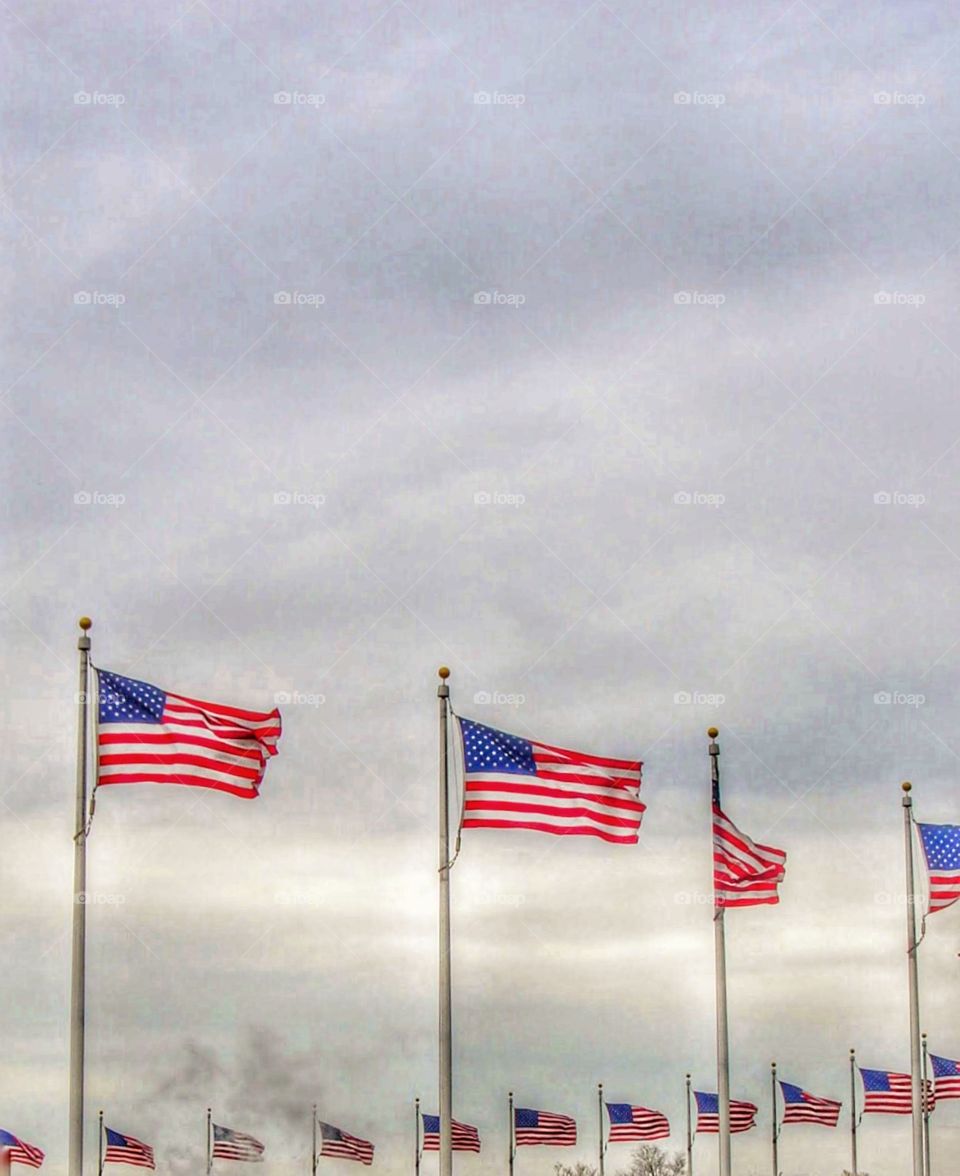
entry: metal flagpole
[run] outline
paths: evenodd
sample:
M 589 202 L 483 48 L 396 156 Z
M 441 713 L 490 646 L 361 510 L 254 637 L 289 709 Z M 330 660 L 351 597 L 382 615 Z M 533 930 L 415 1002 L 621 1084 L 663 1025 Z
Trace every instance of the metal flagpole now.
M 776 1062 L 771 1062 L 771 1069 L 772 1128 L 772 1144 L 773 1176 L 779 1176 L 778 1137 L 778 1115 L 777 1092 L 777 1067 Z
M 687 1158 L 687 1176 L 693 1176 L 693 1139 L 692 1122 L 691 1099 L 691 1076 L 688 1072 L 686 1075 L 686 1118 L 687 1132 L 686 1136 Z
M 856 1064 L 855 1050 L 851 1047 L 850 1054 L 851 1139 L 851 1176 L 858 1176 L 857 1135 Z
M 450 672 L 447 667 L 439 667 L 438 674 L 441 680 L 438 688 L 440 731 L 439 766 L 439 1067 L 439 1176 L 452 1176 L 452 992 L 451 969 L 449 805 L 448 735 L 449 689 L 447 682 Z
M 103 1136 L 103 1111 L 100 1109 L 98 1117 L 99 1132 L 98 1135 L 98 1175 L 102 1176 L 104 1165 Z
M 930 1139 L 930 1113 L 929 1058 L 926 1032 L 922 1036 L 924 1111 L 924 1176 L 931 1176 Z
M 604 1133 L 603 1110 L 603 1083 L 598 1083 L 598 1128 L 599 1150 L 599 1176 L 605 1176 L 605 1156 Z
M 902 784 L 903 800 L 907 902 L 907 944 L 909 984 L 912 1096 L 913 1176 L 923 1176 L 924 1155 L 923 1136 L 923 1108 L 925 1101 L 923 1094 L 921 1072 L 921 1040 L 920 1029 L 915 894 L 914 849 L 911 784 L 906 782 Z
M 420 1168 L 420 1100 L 419 1097 L 415 1099 L 415 1170 L 416 1176 L 419 1176 Z
M 719 1161 L 719 1176 L 732 1176 L 732 1161 L 730 1123 L 729 1064 L 729 1045 L 727 1003 L 724 908 L 715 906 L 714 917 L 715 943 L 717 1064 L 718 1079 Z M 713 806 L 720 807 L 719 747 L 716 741 L 718 729 L 711 726 L 708 730 Z
M 93 622 L 87 617 L 81 617 L 78 622 L 81 632 L 78 642 L 79 659 L 77 766 L 74 848 L 74 875 L 73 898 L 69 1099 L 70 1103 L 69 1144 L 69 1176 L 83 1176 L 84 1116 L 85 990 L 86 876 L 88 721 L 88 694 L 90 639 L 88 634 Z
M 316 1176 L 317 1166 L 317 1118 L 316 1114 L 317 1108 L 316 1104 L 313 1104 L 312 1111 L 312 1155 L 311 1168 L 312 1176 Z
M 206 1169 L 208 1176 L 211 1172 L 212 1166 L 211 1131 L 212 1131 L 211 1108 L 208 1106 L 206 1117 Z
M 510 1091 L 508 1096 L 509 1114 L 509 1176 L 514 1176 L 515 1142 L 515 1126 L 514 1103 L 513 1091 Z

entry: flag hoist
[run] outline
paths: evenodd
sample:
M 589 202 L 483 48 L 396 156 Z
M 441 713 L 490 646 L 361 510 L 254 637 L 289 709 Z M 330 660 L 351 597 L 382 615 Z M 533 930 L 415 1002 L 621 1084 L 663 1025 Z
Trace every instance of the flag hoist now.
M 451 969 L 450 880 L 449 785 L 449 688 L 447 681 L 451 672 L 443 665 L 438 671 L 440 682 L 438 687 L 440 738 L 439 751 L 439 1043 L 439 1176 L 452 1176 L 452 992 Z
M 924 1176 L 924 1103 L 922 1064 L 922 1052 L 919 1011 L 918 954 L 917 924 L 915 899 L 914 838 L 911 784 L 906 782 L 902 783 L 905 850 L 907 927 L 911 1060 L 912 1132 L 913 1176 Z

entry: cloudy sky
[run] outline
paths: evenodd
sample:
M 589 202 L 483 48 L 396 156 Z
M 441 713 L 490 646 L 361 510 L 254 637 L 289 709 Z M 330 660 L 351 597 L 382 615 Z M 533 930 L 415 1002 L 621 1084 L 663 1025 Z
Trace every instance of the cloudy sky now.
M 286 695 L 282 746 L 256 804 L 194 790 L 115 789 L 101 797 L 90 842 L 88 1141 L 95 1148 L 94 1114 L 157 1145 L 160 1173 L 197 1172 L 205 1114 L 265 1139 L 271 1174 L 294 1176 L 309 1165 L 309 1109 L 376 1143 L 379 1172 L 410 1176 L 414 1096 L 436 1109 L 436 666 L 447 662 L 459 712 L 549 742 L 644 760 L 647 815 L 637 850 L 525 834 L 469 833 L 453 875 L 457 1116 L 481 1127 L 484 1155 L 457 1160 L 463 1176 L 504 1172 L 507 1100 L 578 1116 L 577 1152 L 521 1152 L 517 1176 L 596 1154 L 595 1089 L 667 1112 L 682 1147 L 684 1074 L 715 1090 L 707 725 L 720 726 L 726 808 L 750 833 L 790 853 L 781 906 L 731 914 L 728 933 L 733 1095 L 761 1103 L 760 1129 L 734 1142 L 738 1175 L 769 1171 L 769 1067 L 820 1095 L 848 1099 L 848 1048 L 869 1068 L 908 1068 L 900 780 L 912 778 L 921 819 L 957 821 L 960 622 L 958 247 L 960 240 L 960 29 L 950 5 L 922 2 L 578 0 L 453 5 L 449 0 L 150 0 L 4 0 L 6 135 L 3 205 L 4 646 L 2 832 L 2 1125 L 47 1149 L 50 1176 L 65 1173 L 77 616 L 90 613 L 96 663 L 185 693 L 261 708 Z M 934 1052 L 959 1057 L 957 909 L 935 916 L 922 949 L 923 1020 Z M 783 1132 L 784 1176 L 837 1176 L 848 1160 L 848 1132 L 796 1127 Z M 861 1165 L 874 1176 L 903 1176 L 909 1157 L 909 1121 L 872 1117 L 861 1130 Z M 957 1176 L 960 1106 L 937 1110 L 932 1138 L 937 1172 Z M 697 1173 L 716 1171 L 715 1142 L 696 1143 Z

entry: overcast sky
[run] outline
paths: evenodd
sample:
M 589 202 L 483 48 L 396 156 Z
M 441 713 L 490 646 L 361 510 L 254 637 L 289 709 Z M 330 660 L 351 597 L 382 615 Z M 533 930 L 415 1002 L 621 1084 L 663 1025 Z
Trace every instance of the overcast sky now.
M 949 4 L 583 0 L 469 4 L 438 0 L 149 0 L 4 0 L 6 132 L 3 204 L 4 645 L 2 831 L 2 1126 L 47 1149 L 49 1176 L 65 1174 L 77 616 L 90 613 L 96 663 L 192 695 L 266 709 L 283 694 L 284 736 L 257 803 L 199 790 L 113 789 L 101 796 L 90 843 L 88 1146 L 95 1150 L 95 1115 L 156 1145 L 160 1174 L 200 1170 L 205 1113 L 266 1141 L 266 1176 L 307 1172 L 310 1110 L 377 1145 L 377 1171 L 411 1176 L 413 1097 L 436 1110 L 436 666 L 449 663 L 454 707 L 480 721 L 569 747 L 644 760 L 645 823 L 637 849 L 510 833 L 471 832 L 453 874 L 456 1116 L 481 1128 L 483 1155 L 457 1157 L 462 1176 L 504 1172 L 507 1100 L 578 1117 L 578 1149 L 521 1151 L 516 1176 L 596 1154 L 596 1091 L 665 1111 L 683 1147 L 683 1080 L 715 1090 L 707 725 L 719 725 L 726 809 L 744 829 L 790 854 L 781 906 L 731 913 L 728 934 L 733 1096 L 761 1104 L 759 1129 L 733 1142 L 737 1176 L 769 1171 L 769 1065 L 816 1094 L 846 1100 L 841 1129 L 785 1128 L 781 1153 L 784 1176 L 837 1176 L 848 1161 L 849 1047 L 868 1068 L 909 1068 L 900 781 L 912 778 L 920 819 L 957 822 L 960 614 L 958 247 L 960 240 L 960 28 Z M 934 1052 L 960 1058 L 958 907 L 934 917 L 921 951 L 923 1019 Z M 861 1166 L 875 1176 L 903 1176 L 909 1161 L 909 1119 L 869 1117 L 861 1129 Z M 960 1105 L 944 1104 L 932 1124 L 937 1176 L 958 1176 Z M 715 1139 L 696 1142 L 697 1176 L 716 1172 Z

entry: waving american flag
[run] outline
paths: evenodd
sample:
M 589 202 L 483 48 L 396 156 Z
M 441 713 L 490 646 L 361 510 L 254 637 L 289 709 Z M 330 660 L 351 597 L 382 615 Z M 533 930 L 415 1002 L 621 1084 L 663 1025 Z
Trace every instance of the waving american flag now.
M 767 904 L 779 903 L 778 886 L 785 876 L 786 853 L 780 849 L 756 843 L 738 829 L 715 803 L 713 813 L 714 871 L 715 905 L 720 908 Z
M 104 1163 L 118 1163 L 147 1168 L 155 1169 L 154 1149 L 135 1138 L 104 1126 L 106 1145 L 103 1156 Z
M 647 1141 L 666 1138 L 670 1135 L 669 1123 L 665 1115 L 657 1111 L 650 1110 L 644 1107 L 618 1103 L 606 1103 L 610 1124 L 608 1142 Z
M 477 1127 L 451 1120 L 452 1136 L 452 1151 L 468 1151 L 479 1153 L 481 1149 L 479 1133 Z M 440 1123 L 439 1116 L 423 1114 L 423 1151 L 438 1151 L 440 1146 Z
M 939 911 L 953 904 L 960 896 L 960 826 L 927 824 L 918 823 L 929 879 L 929 896 L 928 913 Z
M 696 1132 L 706 1134 L 719 1134 L 719 1098 L 718 1094 L 695 1091 L 697 1110 L 697 1121 Z M 751 1130 L 755 1125 L 755 1118 L 758 1109 L 756 1105 L 749 1102 L 730 1099 L 730 1133 L 741 1133 Z
M 780 1086 L 784 1102 L 783 1124 L 802 1123 L 812 1123 L 834 1128 L 837 1126 L 842 1105 L 840 1102 L 811 1095 L 802 1088 L 792 1084 L 781 1081 Z
M 44 1160 L 44 1152 L 40 1149 L 25 1142 L 8 1131 L 0 1129 L 0 1149 L 8 1149 L 10 1162 L 37 1168 L 41 1166 Z

